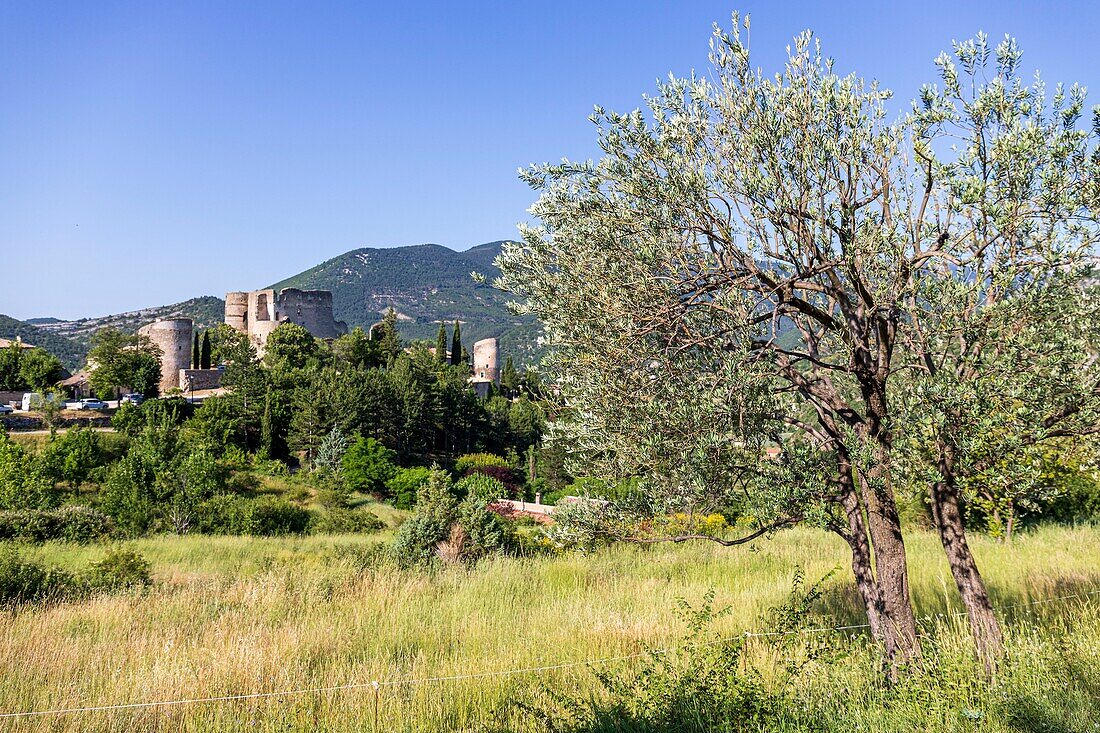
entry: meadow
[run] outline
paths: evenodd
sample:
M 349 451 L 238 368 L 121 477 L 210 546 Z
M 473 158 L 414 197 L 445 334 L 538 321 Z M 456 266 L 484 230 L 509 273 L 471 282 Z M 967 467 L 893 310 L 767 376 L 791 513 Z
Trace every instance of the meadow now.
M 0 720 L 0 728 L 13 731 L 250 730 L 400 731 L 545 729 L 521 707 L 539 705 L 552 689 L 597 697 L 594 672 L 627 673 L 641 658 L 532 673 L 386 686 L 376 696 L 369 683 L 468 675 L 623 656 L 679 644 L 685 628 L 676 611 L 678 598 L 697 606 L 711 589 L 717 606 L 732 607 L 710 630 L 719 637 L 764 630 L 764 611 L 788 596 L 796 567 L 814 581 L 834 570 L 813 610 L 814 623 L 841 626 L 863 622 L 848 585 L 846 549 L 833 536 L 800 528 L 737 550 L 702 544 L 650 547 L 615 546 L 587 555 L 488 559 L 471 568 L 453 565 L 432 572 L 398 569 L 384 558 L 388 535 L 281 538 L 159 536 L 126 543 L 151 561 L 156 583 L 147 590 L 6 611 L 0 641 L 0 713 L 361 685 L 357 688 L 262 698 Z M 977 537 L 976 549 L 994 598 L 1006 621 L 1010 657 L 996 680 L 987 683 L 969 654 L 967 634 L 947 567 L 934 536 L 916 532 L 909 537 L 915 600 L 925 631 L 925 670 L 891 689 L 879 684 L 878 660 L 860 629 L 828 633 L 836 656 L 800 683 L 801 718 L 792 711 L 791 727 L 804 729 L 807 709 L 820 730 L 1091 730 L 1100 717 L 1100 595 L 1100 529 L 1046 527 L 1006 544 Z M 28 556 L 75 568 L 106 553 L 106 547 L 51 543 L 22 549 Z M 764 684 L 781 684 L 782 652 L 755 638 L 745 653 Z

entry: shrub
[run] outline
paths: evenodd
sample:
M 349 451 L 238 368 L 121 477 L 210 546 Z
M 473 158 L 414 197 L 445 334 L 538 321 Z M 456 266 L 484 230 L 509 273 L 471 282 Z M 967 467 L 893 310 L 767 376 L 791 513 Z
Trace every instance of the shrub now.
M 478 474 L 492 478 L 499 482 L 505 487 L 504 498 L 518 498 L 524 494 L 522 480 L 514 469 L 500 466 L 482 466 L 469 469 L 466 476 Z
M 499 480 L 491 476 L 481 473 L 472 473 L 459 480 L 455 485 L 455 493 L 462 498 L 472 497 L 485 503 L 490 503 L 508 495 L 508 488 Z
M 496 467 L 511 468 L 509 463 L 504 457 L 489 453 L 474 453 L 460 456 L 456 461 L 455 466 L 455 472 L 461 475 L 468 474 L 472 469 L 492 467 Z
M 373 438 L 360 438 L 344 453 L 341 462 L 344 480 L 349 489 L 383 495 L 387 483 L 396 473 L 396 453 Z
M 422 486 L 426 483 L 432 471 L 425 467 L 414 467 L 412 468 L 398 469 L 386 484 L 386 491 L 393 501 L 395 507 L 403 509 L 410 509 L 415 505 L 417 494 Z
M 311 512 L 309 524 L 309 532 L 320 534 L 335 534 L 350 533 L 363 534 L 376 532 L 385 527 L 384 522 L 371 512 L 341 508 L 335 508 L 322 512 Z
M 451 524 L 450 520 L 436 516 L 418 514 L 401 524 L 394 541 L 393 548 L 394 555 L 399 564 L 406 566 L 424 565 L 430 563 L 436 556 L 436 546 L 447 538 Z
M 45 470 L 54 481 L 66 481 L 74 487 L 87 480 L 91 471 L 104 464 L 105 458 L 98 433 L 90 428 L 77 428 L 57 437 L 47 444 L 41 457 Z
M 101 496 L 103 509 L 113 518 L 120 530 L 131 536 L 143 534 L 151 527 L 158 517 L 158 501 L 153 489 L 154 478 L 152 470 L 136 452 L 132 451 L 110 467 Z
M 332 488 L 317 490 L 316 497 L 317 504 L 326 509 L 347 509 L 349 504 L 349 496 L 348 491 Z
M 243 494 L 251 493 L 257 491 L 261 485 L 260 479 L 253 473 L 249 471 L 237 471 L 230 474 L 225 483 L 227 490 L 232 493 Z
M 513 545 L 510 529 L 506 521 L 497 514 L 487 509 L 487 502 L 471 494 L 459 507 L 458 522 L 465 534 L 465 545 L 460 559 L 471 561 L 475 561 L 490 554 L 510 550 Z
M 60 599 L 77 591 L 78 585 L 72 575 L 59 568 L 45 566 L 36 562 L 23 559 L 13 549 L 0 553 L 0 606 L 10 606 L 53 599 Z
M 118 590 L 151 585 L 152 581 L 150 563 L 139 554 L 131 550 L 110 550 L 102 560 L 92 564 L 83 577 L 86 587 L 90 590 Z
M 393 547 L 395 557 L 401 565 L 420 565 L 428 563 L 436 556 L 436 546 L 447 538 L 454 520 L 457 503 L 452 493 L 451 479 L 447 473 L 436 467 L 430 471 L 428 479 L 419 490 L 417 501 L 418 513 L 400 526 Z
M 29 455 L 0 429 L 0 509 L 20 510 L 25 509 L 49 509 L 58 506 L 60 502 L 60 496 L 47 472 L 35 456 Z
M 484 476 L 469 477 L 475 485 L 466 499 L 458 504 L 448 474 L 435 468 L 420 492 L 417 503 L 418 513 L 399 528 L 393 548 L 396 559 L 403 565 L 421 565 L 429 563 L 437 557 L 450 561 L 475 561 L 489 554 L 511 549 L 514 545 L 511 531 L 504 519 L 487 509 L 488 501 L 478 495 L 477 483 L 489 486 L 488 493 L 499 491 L 499 481 L 495 487 L 487 483 L 494 480 Z
M 86 543 L 100 540 L 112 534 L 114 526 L 110 517 L 94 509 L 84 506 L 67 506 L 54 510 L 32 510 L 0 512 L 0 539 L 16 539 L 33 542 L 56 540 L 79 543 Z
M 258 474 L 274 477 L 282 477 L 289 476 L 290 472 L 285 463 L 272 459 L 257 459 L 254 464 L 254 469 Z
M 227 495 L 219 495 L 205 501 L 196 507 L 196 526 L 200 532 L 212 534 L 233 534 L 259 536 L 271 536 L 306 532 L 311 516 L 308 511 L 285 500 L 272 496 L 263 496 L 255 498 Z

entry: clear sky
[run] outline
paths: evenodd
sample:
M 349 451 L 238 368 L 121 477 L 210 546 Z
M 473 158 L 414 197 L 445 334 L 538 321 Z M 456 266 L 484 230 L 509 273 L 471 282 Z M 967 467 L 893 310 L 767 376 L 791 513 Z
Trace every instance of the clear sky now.
M 514 174 L 527 163 L 596 154 L 589 115 L 595 103 L 617 110 L 634 109 L 658 77 L 705 67 L 711 22 L 727 23 L 734 8 L 751 13 L 755 62 L 774 72 L 792 35 L 813 28 L 841 71 L 856 71 L 895 90 L 899 110 L 934 73 L 932 59 L 956 40 L 983 29 L 997 39 L 1007 31 L 1021 39 L 1025 70 L 1041 69 L 1046 79 L 1100 84 L 1100 60 L 1094 40 L 1100 14 L 1093 3 L 1013 2 L 718 2 L 621 0 L 477 2 L 111 2 L 5 2 L 0 9 L 0 312 L 19 317 L 101 315 L 269 284 L 352 248 L 434 242 L 458 249 L 513 236 L 534 196 Z

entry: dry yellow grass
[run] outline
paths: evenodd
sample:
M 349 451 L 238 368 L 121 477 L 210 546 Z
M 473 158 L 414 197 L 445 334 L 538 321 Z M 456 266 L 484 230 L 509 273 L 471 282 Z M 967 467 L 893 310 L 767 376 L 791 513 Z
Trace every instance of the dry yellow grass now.
M 595 554 L 487 561 L 472 569 L 450 568 L 434 573 L 403 571 L 377 561 L 370 549 L 385 537 L 315 537 L 280 539 L 225 537 L 158 537 L 130 543 L 152 561 L 158 585 L 148 591 L 6 613 L 0 639 L 0 712 L 116 704 L 310 688 L 502 670 L 621 655 L 674 640 L 682 630 L 673 610 L 678 597 L 696 602 L 713 587 L 719 603 L 735 606 L 722 625 L 730 634 L 758 627 L 760 613 L 786 595 L 796 565 L 812 580 L 840 567 L 823 607 L 839 625 L 860 620 L 847 589 L 846 551 L 833 536 L 800 528 L 750 548 L 728 549 L 705 544 L 656 548 L 614 547 Z M 253 700 L 0 721 L 0 729 L 25 731 L 144 730 L 372 730 L 373 693 L 366 689 Z M 976 550 L 998 604 L 1007 605 L 1100 588 L 1100 530 L 1051 528 L 1025 535 L 1009 547 L 979 538 Z M 576 669 L 553 673 L 385 688 L 381 696 L 379 730 L 453 730 L 479 725 L 540 678 L 571 685 Z M 950 577 L 933 535 L 910 536 L 915 601 L 921 615 L 958 610 Z M 105 548 L 49 545 L 30 554 L 74 567 L 100 556 Z M 1009 618 L 1039 618 L 1060 612 L 1055 604 L 1009 611 Z

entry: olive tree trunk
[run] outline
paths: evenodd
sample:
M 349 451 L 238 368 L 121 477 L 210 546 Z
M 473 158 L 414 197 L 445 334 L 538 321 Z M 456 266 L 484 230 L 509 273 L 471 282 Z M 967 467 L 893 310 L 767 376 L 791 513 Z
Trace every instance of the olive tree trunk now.
M 977 654 L 988 674 L 992 674 L 1003 653 L 1003 636 L 999 622 L 994 613 L 988 593 L 967 540 L 954 477 L 954 453 L 948 441 L 940 440 L 939 467 L 940 479 L 930 486 L 931 508 L 934 522 L 949 563 L 952 574 L 965 606 Z

